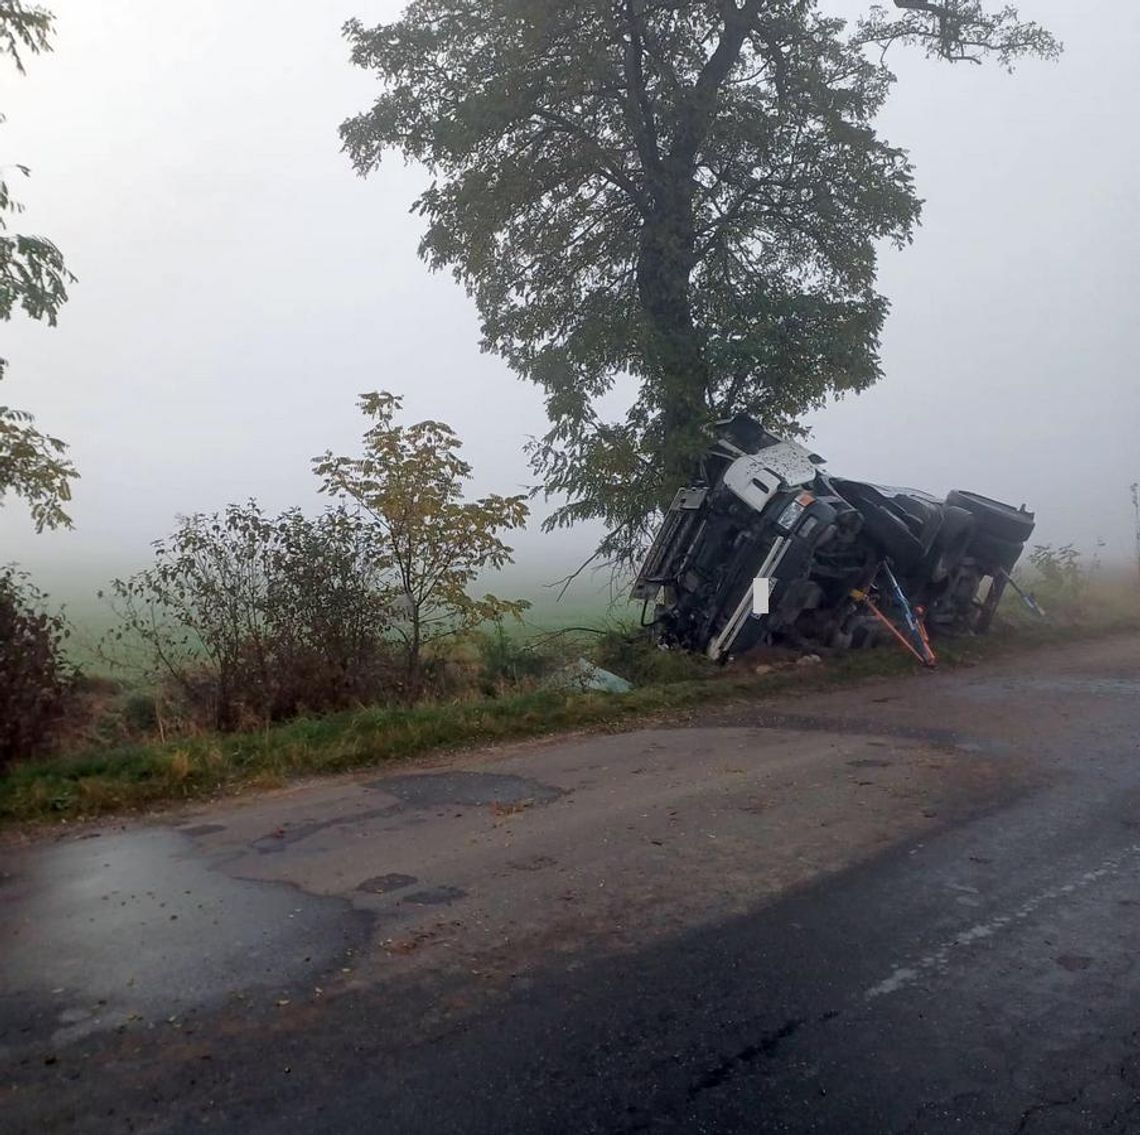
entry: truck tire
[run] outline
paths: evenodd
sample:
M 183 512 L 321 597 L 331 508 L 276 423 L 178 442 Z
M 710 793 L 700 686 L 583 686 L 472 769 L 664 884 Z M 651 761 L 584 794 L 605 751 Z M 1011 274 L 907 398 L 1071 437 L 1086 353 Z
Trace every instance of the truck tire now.
M 1024 549 L 1023 543 L 1000 539 L 983 531 L 978 531 L 969 545 L 968 554 L 987 570 L 987 574 L 994 574 L 998 571 L 1012 572 Z
M 1035 526 L 1035 518 L 1033 513 L 971 492 L 954 490 L 946 497 L 946 505 L 969 511 L 976 520 L 979 532 L 1012 543 L 1023 544 L 1030 538 Z
M 874 545 L 902 571 L 906 574 L 921 564 L 929 549 L 912 531 L 904 519 L 891 507 L 888 499 L 875 487 L 856 482 L 835 481 L 831 482 L 841 498 L 854 508 L 862 520 L 861 536 Z
M 912 533 L 903 521 L 884 509 L 872 506 L 860 510 L 864 519 L 863 534 L 877 544 L 900 571 L 908 573 L 923 561 L 926 551 L 919 539 Z
M 931 583 L 941 583 L 956 569 L 966 555 L 975 535 L 976 523 L 972 514 L 964 509 L 949 505 L 944 508 L 942 520 L 927 560 L 927 570 Z

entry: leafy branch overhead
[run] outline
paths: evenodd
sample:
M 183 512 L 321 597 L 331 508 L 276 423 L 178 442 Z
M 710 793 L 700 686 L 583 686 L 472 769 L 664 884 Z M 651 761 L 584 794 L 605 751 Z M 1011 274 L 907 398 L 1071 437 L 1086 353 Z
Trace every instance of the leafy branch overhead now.
M 6 0 L 0 11 L 0 55 L 6 55 L 12 60 L 19 74 L 25 74 L 24 59 L 25 54 L 38 54 L 51 50 L 50 37 L 53 30 L 53 14 L 37 5 L 30 5 L 21 0 Z
M 28 413 L 0 405 L 0 504 L 8 493 L 22 498 L 30 508 L 36 529 L 70 527 L 71 521 L 63 507 L 70 498 L 70 482 L 79 475 L 66 455 L 67 446 L 57 438 L 40 433 Z M 9 321 L 16 310 L 53 327 L 67 298 L 67 286 L 74 280 L 58 248 L 47 238 L 11 232 L 8 218 L 24 211 L 12 196 L 7 181 L 0 175 L 0 320 Z M 51 50 L 52 15 L 41 7 L 28 5 L 19 0 L 11 0 L 0 7 L 0 54 L 10 57 L 19 72 L 24 73 L 24 56 Z M 0 357 L 0 380 L 4 376 L 5 360 Z M 18 172 L 27 177 L 27 167 L 17 166 Z
M 893 0 L 894 8 L 906 14 L 891 13 L 880 6 L 874 6 L 859 26 L 859 37 L 884 49 L 895 42 L 924 48 L 928 56 L 955 62 L 964 61 L 981 65 L 985 57 L 992 57 L 1009 71 L 1019 58 L 1029 55 L 1050 59 L 1059 57 L 1060 45 L 1048 31 L 1036 23 L 1021 20 L 1016 8 L 1007 6 L 991 11 L 982 0 Z
M 47 528 L 70 527 L 70 521 L 63 506 L 70 498 L 70 481 L 79 475 L 67 456 L 67 447 L 64 442 L 37 429 L 29 414 L 0 404 L 0 502 L 6 492 L 10 492 L 24 500 L 28 506 L 37 531 Z
M 893 44 L 912 44 L 943 60 L 992 58 L 1007 68 L 1022 55 L 1054 56 L 1059 48 L 1047 31 L 977 0 L 874 6 L 851 26 L 804 0 L 413 0 L 399 20 L 372 28 L 353 20 L 346 27 L 354 63 L 375 73 L 383 86 L 373 106 L 342 124 L 342 140 L 360 174 L 372 173 L 391 151 L 424 164 L 434 180 L 414 205 L 427 224 L 420 251 L 432 268 L 449 268 L 475 298 L 485 346 L 544 389 L 551 427 L 530 454 L 547 490 L 564 502 L 549 521 L 553 526 L 598 517 L 609 526 L 606 552 L 633 555 L 653 512 L 667 501 L 718 417 L 744 411 L 786 428 L 830 396 L 864 389 L 880 378 L 879 337 L 889 304 L 875 289 L 877 245 L 911 240 L 921 207 L 906 152 L 878 136 L 874 122 L 894 79 L 882 57 Z M 631 407 L 618 421 L 603 418 L 597 403 L 627 375 L 635 385 Z

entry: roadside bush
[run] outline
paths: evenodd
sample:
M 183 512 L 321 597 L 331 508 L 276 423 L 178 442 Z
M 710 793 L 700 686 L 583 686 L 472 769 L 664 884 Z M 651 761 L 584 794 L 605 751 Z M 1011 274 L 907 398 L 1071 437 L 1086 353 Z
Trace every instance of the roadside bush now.
M 500 619 L 491 630 L 478 634 L 475 640 L 480 662 L 479 676 L 481 692 L 488 696 L 498 696 L 506 692 L 537 686 L 541 680 L 572 659 L 563 643 L 561 650 L 555 637 L 525 639 L 509 633 Z
M 155 696 L 150 693 L 136 691 L 127 695 L 124 700 L 122 714 L 127 727 L 136 735 L 148 735 L 158 728 L 158 709 Z
M 1047 544 L 1035 546 L 1028 557 L 1035 576 L 1031 585 L 1035 595 L 1049 614 L 1063 617 L 1080 618 L 1084 613 L 1090 582 L 1090 573 L 1083 564 L 1081 555 L 1072 544 L 1056 547 Z
M 710 676 L 717 668 L 705 657 L 678 650 L 662 650 L 652 639 L 646 630 L 633 622 L 621 622 L 606 628 L 597 638 L 590 653 L 593 662 L 638 686 L 670 683 Z
M 0 570 L 0 771 L 15 761 L 36 756 L 50 749 L 72 702 L 77 672 L 65 659 L 64 644 L 68 631 L 64 617 L 46 613 L 43 608 L 46 597 L 32 586 L 25 575 L 7 567 Z
M 329 712 L 383 699 L 393 688 L 393 654 L 387 635 L 391 625 L 392 591 L 380 568 L 373 529 L 342 508 L 334 508 L 311 520 L 296 509 L 268 518 L 255 503 L 229 506 L 223 513 L 185 517 L 171 537 L 155 544 L 155 566 L 111 587 L 111 603 L 121 619 L 110 645 L 143 646 L 150 678 L 171 705 L 170 719 L 229 730 L 280 720 L 305 712 Z

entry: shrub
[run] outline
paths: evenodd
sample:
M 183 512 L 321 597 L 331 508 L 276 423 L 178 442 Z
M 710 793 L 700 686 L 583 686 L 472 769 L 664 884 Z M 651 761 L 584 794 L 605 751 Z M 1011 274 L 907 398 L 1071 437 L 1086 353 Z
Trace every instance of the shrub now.
M 255 503 L 229 506 L 223 513 L 185 517 L 171 537 L 155 544 L 155 566 L 128 579 L 113 582 L 111 601 L 122 623 L 112 636 L 115 642 L 141 643 L 148 659 L 148 677 L 173 703 L 174 720 L 184 711 L 192 721 L 227 730 L 288 718 L 301 713 L 339 710 L 379 698 L 393 684 L 391 649 L 386 637 L 391 621 L 391 589 L 379 571 L 372 530 L 341 507 L 328 510 L 314 521 L 293 508 L 275 518 L 265 516 Z
M 532 638 L 526 639 L 509 633 L 500 619 L 491 631 L 482 632 L 475 639 L 480 663 L 479 678 L 482 692 L 489 696 L 497 696 L 505 691 L 536 685 L 561 665 L 572 660 L 565 650 L 559 650 L 553 637 L 542 639 Z
M 1083 613 L 1091 576 L 1083 565 L 1081 555 L 1071 543 L 1057 548 L 1047 544 L 1035 546 L 1029 556 L 1029 561 L 1036 576 L 1033 582 L 1034 593 L 1049 614 L 1079 618 Z
M 663 649 L 654 642 L 647 630 L 634 623 L 620 622 L 605 628 L 597 638 L 591 653 L 592 660 L 599 666 L 620 676 L 637 686 L 669 683 L 707 677 L 716 669 L 705 657 L 682 651 Z
M 152 693 L 136 691 L 127 695 L 124 700 L 122 708 L 123 719 L 128 729 L 135 735 L 146 735 L 154 731 L 158 724 L 158 711 L 156 699 Z
M 50 748 L 72 701 L 76 676 L 64 653 L 64 641 L 69 635 L 63 616 L 43 611 L 45 597 L 29 583 L 26 576 L 9 567 L 0 569 L 0 770 L 15 761 L 33 757 Z

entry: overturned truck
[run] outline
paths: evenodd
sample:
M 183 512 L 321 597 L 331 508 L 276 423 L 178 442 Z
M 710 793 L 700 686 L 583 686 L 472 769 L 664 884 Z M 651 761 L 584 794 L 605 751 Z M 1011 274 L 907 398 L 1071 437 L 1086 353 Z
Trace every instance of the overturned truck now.
M 953 491 L 943 500 L 921 491 L 848 480 L 823 471 L 823 458 L 798 443 L 778 438 L 749 417 L 739 416 L 719 425 L 716 440 L 702 457 L 699 479 L 677 493 L 636 579 L 631 595 L 653 611 L 651 623 L 661 645 L 705 653 L 720 661 L 762 644 L 841 648 L 871 646 L 892 635 L 926 661 L 933 661 L 926 632 L 944 630 L 981 634 L 988 630 L 1010 574 L 1034 528 L 1034 513 L 971 492 Z

